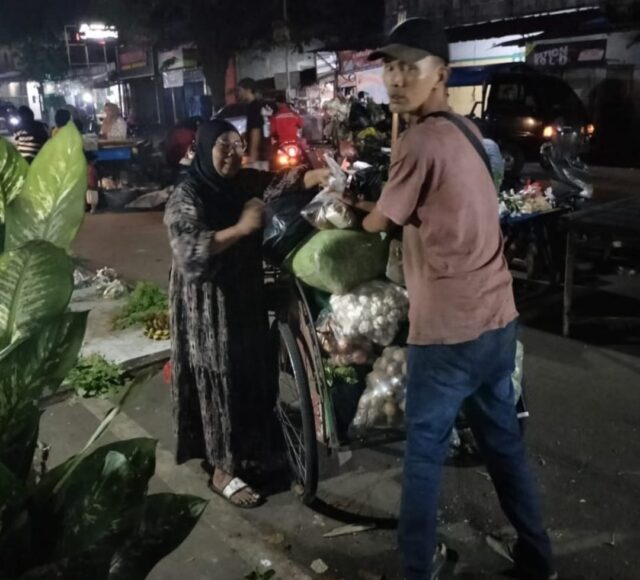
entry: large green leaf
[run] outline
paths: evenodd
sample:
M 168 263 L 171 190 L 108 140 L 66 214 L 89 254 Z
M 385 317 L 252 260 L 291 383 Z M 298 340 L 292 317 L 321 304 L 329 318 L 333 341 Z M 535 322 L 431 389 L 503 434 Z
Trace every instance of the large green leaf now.
M 65 251 L 46 242 L 36 241 L 27 243 L 24 247 L 0 255 L 0 358 L 3 349 L 16 340 L 23 338 L 36 328 L 44 319 L 56 317 L 64 312 L 70 299 L 73 288 L 73 263 Z
M 135 439 L 119 442 L 99 448 L 80 462 L 53 499 L 54 518 L 60 523 L 54 553 L 59 558 L 81 553 L 95 545 L 109 543 L 136 528 L 149 481 L 155 470 L 155 455 L 156 441 L 151 439 Z
M 12 409 L 12 414 L 8 417 L 2 417 L 2 428 L 0 432 L 0 461 L 22 481 L 26 480 L 30 472 L 36 447 L 39 430 L 39 424 L 41 413 L 37 406 L 32 402 L 28 402 Z
M 111 556 L 111 551 L 100 547 L 97 547 L 84 553 L 60 559 L 56 561 L 32 568 L 20 576 L 17 580 L 108 580 L 109 561 Z
M 6 232 L 5 245 L 7 249 L 16 249 L 31 240 L 45 240 L 65 249 L 69 248 L 82 222 L 85 211 L 85 198 L 87 182 L 86 160 L 84 155 L 82 138 L 73 123 L 69 123 L 52 139 L 47 142 L 30 166 L 23 191 L 6 209 Z
M 4 526 L 2 525 L 6 520 L 7 513 L 19 506 L 23 503 L 26 498 L 26 489 L 21 481 L 15 475 L 12 470 L 0 462 L 0 531 Z
M 14 146 L 6 140 L 0 137 L 0 222 L 5 222 L 5 209 L 7 205 L 13 201 L 23 188 L 29 167 L 27 163 Z
M 44 321 L 33 335 L 21 341 L 0 356 L 0 424 L 14 406 L 19 406 L 22 402 L 40 398 L 46 389 L 48 393 L 54 393 L 77 362 L 78 354 L 82 345 L 86 327 L 88 312 L 67 312 L 57 317 Z
M 122 549 L 114 555 L 108 580 L 143 580 L 160 560 L 177 548 L 188 536 L 204 511 L 208 502 L 198 497 L 166 493 L 148 496 L 145 501 L 144 510 L 139 528 Z

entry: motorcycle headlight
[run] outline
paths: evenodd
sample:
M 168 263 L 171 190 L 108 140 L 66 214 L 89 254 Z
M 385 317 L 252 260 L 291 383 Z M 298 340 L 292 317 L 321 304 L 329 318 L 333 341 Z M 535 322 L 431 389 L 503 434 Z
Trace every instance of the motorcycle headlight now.
M 552 126 L 546 126 L 543 131 L 543 136 L 545 139 L 549 139 L 554 137 L 555 133 L 555 128 Z

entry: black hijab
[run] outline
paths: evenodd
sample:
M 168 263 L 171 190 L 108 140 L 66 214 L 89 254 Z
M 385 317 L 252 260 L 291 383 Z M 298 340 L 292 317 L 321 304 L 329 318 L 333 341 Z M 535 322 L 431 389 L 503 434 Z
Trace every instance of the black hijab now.
M 228 132 L 238 133 L 236 128 L 229 122 L 219 119 L 215 119 L 201 124 L 197 132 L 196 141 L 196 153 L 191 165 L 189 175 L 203 203 L 207 220 L 212 228 L 228 227 L 236 222 L 239 217 L 246 200 L 237 178 L 225 178 L 217 172 L 213 164 L 212 155 L 212 150 L 216 142 L 221 135 Z

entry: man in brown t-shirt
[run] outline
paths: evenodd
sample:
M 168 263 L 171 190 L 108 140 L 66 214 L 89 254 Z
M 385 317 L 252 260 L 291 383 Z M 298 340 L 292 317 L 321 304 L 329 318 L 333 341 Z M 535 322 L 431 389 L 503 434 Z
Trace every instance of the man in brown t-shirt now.
M 365 230 L 376 232 L 403 225 L 404 267 L 410 302 L 410 322 L 406 412 L 407 438 L 399 538 L 406 580 L 424 580 L 437 576 L 444 551 L 435 552 L 438 496 L 441 474 L 454 422 L 463 404 L 504 510 L 519 535 L 512 552 L 518 577 L 545 580 L 556 578 L 549 539 L 545 531 L 537 491 L 527 463 L 515 406 L 515 396 L 511 379 L 516 353 L 516 317 L 511 278 L 504 256 L 496 192 L 477 129 L 469 121 L 450 115 L 446 93 L 449 52 L 444 30 L 426 19 L 410 19 L 392 30 L 388 45 L 371 56 L 384 59 L 384 77 L 392 112 L 411 115 L 415 121 L 400 138 L 392 156 L 389 180 L 379 201 L 364 221 Z

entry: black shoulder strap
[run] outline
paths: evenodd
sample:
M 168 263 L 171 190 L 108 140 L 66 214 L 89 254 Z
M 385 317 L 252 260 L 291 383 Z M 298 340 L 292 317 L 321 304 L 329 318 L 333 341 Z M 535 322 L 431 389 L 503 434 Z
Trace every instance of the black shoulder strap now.
M 489 157 L 483 145 L 476 135 L 471 130 L 463 120 L 458 115 L 448 112 L 442 111 L 433 113 L 432 113 L 424 117 L 422 120 L 432 117 L 441 117 L 445 118 L 455 125 L 465 136 L 481 158 L 486 166 L 489 173 L 493 181 L 493 173 Z

